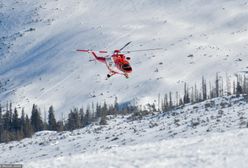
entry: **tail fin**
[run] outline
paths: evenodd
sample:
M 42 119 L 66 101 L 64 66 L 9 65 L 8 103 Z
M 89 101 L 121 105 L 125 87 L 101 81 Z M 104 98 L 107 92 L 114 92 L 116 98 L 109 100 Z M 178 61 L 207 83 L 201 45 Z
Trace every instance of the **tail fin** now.
M 97 56 L 95 52 L 91 50 L 84 50 L 78 49 L 77 51 L 81 52 L 85 52 L 90 53 L 94 56 L 97 61 L 104 63 L 106 62 L 106 58 Z M 103 52 L 103 51 L 102 50 L 102 52 Z

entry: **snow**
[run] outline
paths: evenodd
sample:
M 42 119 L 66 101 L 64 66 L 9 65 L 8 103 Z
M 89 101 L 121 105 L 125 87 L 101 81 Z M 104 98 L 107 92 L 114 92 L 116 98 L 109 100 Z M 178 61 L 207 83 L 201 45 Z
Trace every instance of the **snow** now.
M 21 163 L 28 167 L 77 167 L 81 165 L 85 167 L 184 167 L 244 167 L 247 160 L 248 152 L 247 140 L 248 126 L 247 99 L 242 97 L 237 98 L 231 97 L 224 97 L 205 101 L 197 104 L 189 105 L 171 112 L 155 113 L 151 114 L 140 119 L 132 119 L 131 115 L 121 116 L 108 116 L 108 125 L 101 126 L 93 124 L 87 127 L 69 132 L 60 132 L 46 131 L 38 132 L 30 138 L 23 139 L 19 142 L 12 142 L 5 144 L 0 144 L 0 160 L 4 163 Z
M 155 101 L 159 93 L 163 94 L 173 90 L 182 90 L 184 80 L 192 85 L 201 80 L 202 74 L 211 81 L 216 72 L 224 73 L 232 74 L 247 70 L 247 15 L 247 0 L 228 1 L 224 0 L 214 1 L 194 0 L 184 1 L 176 0 L 172 2 L 163 0 L 153 1 L 143 0 L 137 1 L 129 0 L 125 1 L 117 0 L 102 1 L 92 0 L 74 0 L 70 1 L 59 0 L 32 2 L 28 0 L 2 0 L 0 5 L 1 15 L 0 36 L 1 40 L 0 47 L 0 81 L 9 81 L 5 87 L 6 91 L 0 92 L 0 97 L 3 104 L 11 100 L 15 106 L 24 107 L 28 114 L 33 103 L 38 104 L 41 109 L 47 109 L 49 105 L 54 105 L 57 116 L 61 118 L 61 113 L 67 113 L 73 107 L 85 106 L 89 103 L 96 102 L 105 102 L 112 103 L 117 96 L 119 103 L 140 100 L 141 104 Z M 78 53 L 75 49 L 111 50 L 118 49 L 129 41 L 133 42 L 126 49 L 131 50 L 151 48 L 163 48 L 163 50 L 132 53 L 128 54 L 131 58 L 131 64 L 134 71 L 128 80 L 121 76 L 115 76 L 109 80 L 105 80 L 107 72 L 105 65 L 88 61 L 93 58 L 86 53 Z M 187 57 L 192 53 L 193 57 Z
M 46 159 L 41 161 L 28 163 L 26 166 L 32 168 L 56 168 L 65 167 L 69 168 L 84 167 L 89 167 L 96 168 L 100 167 L 104 168 L 113 167 L 129 167 L 131 168 L 136 167 L 151 168 L 155 167 L 160 168 L 174 167 L 181 168 L 204 167 L 213 168 L 218 168 L 222 167 L 231 168 L 236 167 L 243 168 L 247 167 L 248 144 L 247 140 L 248 136 L 248 128 L 243 130 L 237 130 L 224 133 L 217 133 L 207 136 L 199 136 L 192 138 L 181 138 L 151 143 L 140 144 L 132 146 L 119 147 L 115 147 L 107 151 L 99 151 L 91 153 L 75 155 L 68 157 L 59 157 L 55 159 Z

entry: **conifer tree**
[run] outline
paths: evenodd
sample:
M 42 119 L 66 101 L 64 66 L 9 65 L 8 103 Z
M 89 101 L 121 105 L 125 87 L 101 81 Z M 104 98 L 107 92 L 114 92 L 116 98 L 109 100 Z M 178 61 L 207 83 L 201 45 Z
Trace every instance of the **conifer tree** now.
M 1 103 L 0 105 L 0 143 L 3 142 L 3 130 L 4 132 L 3 123 L 4 125 L 3 121 L 2 108 Z
M 242 95 L 242 88 L 240 84 L 240 82 L 237 82 L 236 95 L 239 96 L 240 96 L 241 93 Z
M 72 131 L 73 130 L 79 128 L 80 128 L 80 119 L 79 114 L 77 109 L 75 108 L 72 112 L 72 109 L 68 116 L 67 129 Z
M 162 105 L 162 111 L 166 112 L 167 111 L 169 107 L 168 108 L 169 104 L 168 101 L 168 97 L 166 93 L 164 96 L 164 99 Z
M 49 109 L 48 114 L 49 112 L 48 117 L 48 129 L 50 130 L 54 130 L 54 132 L 57 128 L 57 123 L 54 115 L 54 111 L 53 106 L 50 106 Z
M 18 131 L 20 130 L 20 122 L 19 121 L 17 109 L 15 107 L 13 116 L 12 127 L 13 131 L 17 132 Z
M 101 112 L 102 114 L 101 109 L 101 107 L 97 102 L 96 107 L 96 118 L 100 118 L 101 116 Z
M 173 93 L 169 92 L 169 108 L 171 109 L 173 106 L 172 98 L 172 94 Z
M 30 119 L 29 118 L 27 114 L 25 117 L 24 127 L 23 128 L 24 137 L 31 137 L 32 133 L 33 135 L 33 130 Z
M 22 132 L 23 136 L 24 138 L 25 136 L 24 132 L 25 122 L 25 113 L 23 107 L 22 110 L 20 121 L 20 131 Z
M 190 103 L 189 93 L 188 88 L 186 82 L 184 85 L 184 99 L 183 97 L 184 101 L 184 104 Z
M 89 125 L 91 123 L 91 119 L 90 110 L 88 107 L 86 110 L 86 113 L 84 119 L 85 126 Z
M 40 113 L 36 105 L 34 104 L 32 109 L 31 120 L 31 124 L 34 132 L 41 131 L 43 130 L 43 122 L 41 118 Z
M 64 131 L 64 125 L 63 121 L 58 121 L 56 124 L 56 130 L 60 132 L 63 131 Z
M 7 104 L 6 108 L 7 106 L 5 114 L 3 116 L 3 124 L 4 130 L 9 131 L 11 131 L 11 122 L 12 118 L 9 108 L 8 110 L 8 106 Z
M 82 108 L 81 107 L 79 111 L 80 119 L 80 126 L 81 128 L 85 126 L 84 120 L 85 114 L 84 113 L 84 109 Z M 96 112 L 96 114 L 97 114 L 97 113 Z
M 215 84 L 216 90 L 214 98 L 215 97 L 219 97 L 219 76 L 217 72 L 216 75 L 216 79 Z
M 118 103 L 118 99 L 119 98 L 115 97 L 114 105 L 115 113 L 118 113 L 119 109 L 118 110 L 119 104 Z

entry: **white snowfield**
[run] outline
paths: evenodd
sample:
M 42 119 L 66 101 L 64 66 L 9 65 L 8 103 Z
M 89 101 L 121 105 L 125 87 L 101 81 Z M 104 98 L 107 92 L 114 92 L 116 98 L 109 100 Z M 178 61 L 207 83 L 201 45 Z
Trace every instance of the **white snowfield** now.
M 12 142 L 5 144 L 0 144 L 0 161 L 3 163 L 22 163 L 26 167 L 40 168 L 43 167 L 48 168 L 53 167 L 57 168 L 62 167 L 66 168 L 87 167 L 141 167 L 184 167 L 188 168 L 195 167 L 213 167 L 224 168 L 229 167 L 246 168 L 248 159 L 248 128 L 248 105 L 243 97 L 237 98 L 224 97 L 215 99 L 192 105 L 187 105 L 183 108 L 170 113 L 155 113 L 137 120 L 131 120 L 129 116 L 109 116 L 108 125 L 103 126 L 93 125 L 71 132 L 60 132 L 44 131 L 36 133 L 32 138 L 27 138 L 19 142 Z
M 80 168 L 78 167 L 87 168 L 160 168 L 223 168 L 246 168 L 248 160 L 248 129 L 244 129 L 242 130 L 236 130 L 224 133 L 217 133 L 206 136 L 199 136 L 192 138 L 181 138 L 170 140 L 166 140 L 159 142 L 139 144 L 137 145 L 121 147 L 115 147 L 107 151 L 103 150 L 95 152 L 75 155 L 68 157 L 60 157 L 55 159 L 51 158 L 40 161 L 32 161 L 24 166 L 30 168 Z
M 247 70 L 248 41 L 248 7 L 247 0 L 237 0 L 233 1 L 227 0 L 175 0 L 171 1 L 167 0 L 124 0 L 44 0 L 40 1 L 22 0 L 0 0 L 0 81 L 6 84 L 0 94 L 1 103 L 4 104 L 8 101 L 12 101 L 15 106 L 24 107 L 29 114 L 33 103 L 38 104 L 41 109 L 47 110 L 48 106 L 53 105 L 59 118 L 62 112 L 67 113 L 74 106 L 78 107 L 93 102 L 113 102 L 117 96 L 119 103 L 128 102 L 134 99 L 143 104 L 150 100 L 152 104 L 159 94 L 182 89 L 184 81 L 188 82 L 193 86 L 196 82 L 201 80 L 202 75 L 212 81 L 216 72 L 231 74 Z M 129 41 L 133 42 L 125 49 L 134 50 L 153 48 L 163 48 L 163 50 L 131 53 L 126 55 L 131 57 L 131 64 L 133 68 L 133 72 L 128 80 L 121 76 L 117 76 L 105 81 L 108 71 L 104 64 L 88 61 L 93 58 L 86 53 L 78 53 L 75 49 L 110 50 L 118 49 Z

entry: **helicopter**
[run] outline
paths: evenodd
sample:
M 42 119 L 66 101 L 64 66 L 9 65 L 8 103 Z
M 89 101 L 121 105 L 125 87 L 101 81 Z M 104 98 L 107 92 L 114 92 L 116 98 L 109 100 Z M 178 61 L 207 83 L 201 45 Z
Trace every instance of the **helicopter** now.
M 119 74 L 124 76 L 127 78 L 129 78 L 129 74 L 131 74 L 133 69 L 132 68 L 129 62 L 131 59 L 130 57 L 126 57 L 125 54 L 126 53 L 136 52 L 141 51 L 155 50 L 159 50 L 163 48 L 146 49 L 140 50 L 127 51 L 123 51 L 123 49 L 127 47 L 131 42 L 131 41 L 127 43 L 122 47 L 123 48 L 117 49 L 111 52 L 103 50 L 99 51 L 88 50 L 82 49 L 77 49 L 76 51 L 89 53 L 92 54 L 95 59 L 100 62 L 105 64 L 109 71 L 109 72 L 107 75 L 107 79 L 114 75 Z M 96 54 L 97 52 L 101 54 L 113 53 L 110 55 L 106 55 L 105 57 L 99 56 Z

